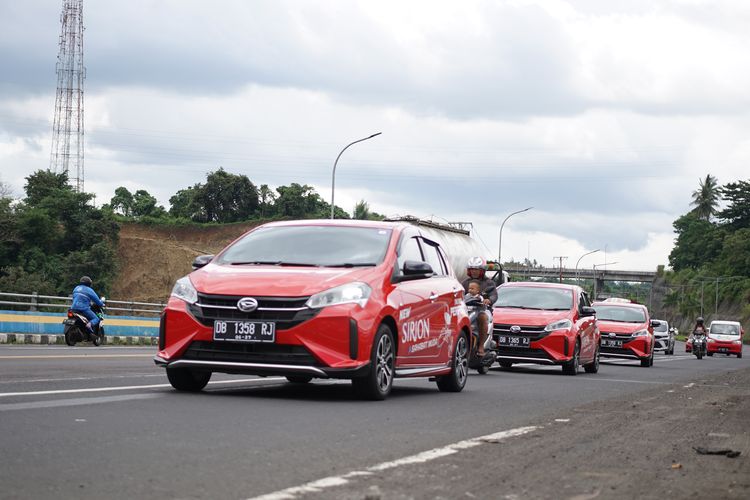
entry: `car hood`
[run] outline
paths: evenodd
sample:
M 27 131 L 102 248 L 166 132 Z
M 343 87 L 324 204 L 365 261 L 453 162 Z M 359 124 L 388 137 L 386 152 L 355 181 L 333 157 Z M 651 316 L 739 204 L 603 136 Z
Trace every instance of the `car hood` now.
M 570 311 L 551 311 L 507 308 L 501 308 L 495 307 L 493 310 L 493 322 L 500 324 L 513 324 L 527 326 L 545 326 L 555 321 L 570 317 Z
M 709 338 L 720 341 L 731 341 L 740 340 L 740 336 L 738 335 L 715 334 L 709 334 Z
M 371 283 L 378 274 L 373 267 L 363 268 L 325 268 L 270 266 L 239 266 L 210 264 L 190 274 L 190 279 L 197 291 L 204 294 L 231 295 L 282 296 L 295 297 L 308 296 L 341 285 L 357 281 Z
M 598 325 L 601 332 L 628 334 L 634 333 L 639 330 L 646 329 L 647 325 L 644 323 L 628 323 L 603 320 L 597 320 Z

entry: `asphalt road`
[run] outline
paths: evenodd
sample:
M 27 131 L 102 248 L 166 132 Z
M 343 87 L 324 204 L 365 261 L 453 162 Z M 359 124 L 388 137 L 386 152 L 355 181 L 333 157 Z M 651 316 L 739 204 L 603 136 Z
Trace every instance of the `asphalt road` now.
M 641 368 L 636 362 L 616 361 L 603 363 L 599 373 L 563 376 L 559 368 L 528 365 L 471 377 L 465 390 L 458 394 L 442 394 L 428 380 L 397 380 L 391 397 L 382 403 L 355 400 L 348 383 L 321 381 L 299 387 L 279 378 L 215 376 L 202 394 L 179 394 L 170 388 L 163 371 L 151 362 L 153 347 L 128 347 L 0 346 L 0 498 L 215 498 L 242 499 L 287 490 L 287 499 L 300 493 L 289 488 L 389 463 L 385 470 L 398 471 L 402 458 L 483 436 L 567 418 L 585 405 L 617 411 L 617 402 L 639 397 L 644 391 L 665 390 L 677 382 L 683 386 L 750 366 L 747 358 L 716 356 L 698 361 L 679 344 L 675 357 L 657 353 L 655 367 Z M 419 497 L 420 484 L 412 487 L 413 497 Z

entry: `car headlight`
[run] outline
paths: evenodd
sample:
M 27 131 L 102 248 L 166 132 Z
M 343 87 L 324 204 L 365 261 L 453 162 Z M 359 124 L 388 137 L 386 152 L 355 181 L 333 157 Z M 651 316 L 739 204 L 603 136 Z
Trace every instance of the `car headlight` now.
M 742 341 L 740 340 L 735 340 L 731 342 L 736 345 L 741 345 L 742 343 Z
M 197 293 L 188 276 L 179 279 L 175 284 L 171 293 L 171 295 L 176 297 L 190 304 L 196 303 L 198 299 Z
M 713 343 L 717 341 L 716 340 L 712 338 L 711 338 L 707 339 L 708 344 L 709 343 Z
M 633 333 L 631 336 L 634 337 L 644 337 L 649 335 L 649 333 L 647 329 L 643 329 Z
M 546 326 L 544 330 L 547 332 L 550 332 L 560 330 L 566 330 L 571 328 L 572 324 L 571 320 L 567 319 L 562 319 L 564 320 L 559 320 L 551 323 Z
M 371 287 L 365 283 L 359 282 L 355 282 L 335 287 L 330 289 L 313 295 L 309 298 L 305 305 L 310 308 L 315 309 L 336 305 L 351 303 L 355 303 L 364 308 L 371 294 Z

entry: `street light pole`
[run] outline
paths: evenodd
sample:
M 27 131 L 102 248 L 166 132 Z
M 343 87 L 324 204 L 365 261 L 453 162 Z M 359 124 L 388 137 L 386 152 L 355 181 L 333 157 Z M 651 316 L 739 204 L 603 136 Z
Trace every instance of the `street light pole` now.
M 334 206 L 335 183 L 335 176 L 337 163 L 343 152 L 351 146 L 355 144 L 372 138 L 382 134 L 379 132 L 369 136 L 352 142 L 347 145 L 341 150 L 336 159 L 334 163 L 332 174 L 332 182 L 331 205 L 331 219 L 334 219 L 334 211 L 335 205 Z
M 520 213 L 525 212 L 533 208 L 534 207 L 528 207 L 524 209 L 514 212 L 508 215 L 502 222 L 499 234 L 499 239 L 498 258 L 498 262 L 502 264 L 501 256 L 502 244 L 502 233 L 505 222 L 512 216 Z
M 578 266 L 583 257 L 597 252 L 601 249 L 597 249 L 583 254 L 578 260 L 575 267 L 575 274 L 576 282 L 578 282 Z

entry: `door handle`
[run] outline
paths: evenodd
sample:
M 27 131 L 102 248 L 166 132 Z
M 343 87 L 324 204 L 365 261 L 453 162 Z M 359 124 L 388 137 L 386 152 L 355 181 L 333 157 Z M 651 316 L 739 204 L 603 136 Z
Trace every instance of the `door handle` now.
M 437 293 L 433 292 L 428 298 L 429 298 L 429 300 L 433 302 L 437 300 L 439 296 Z

